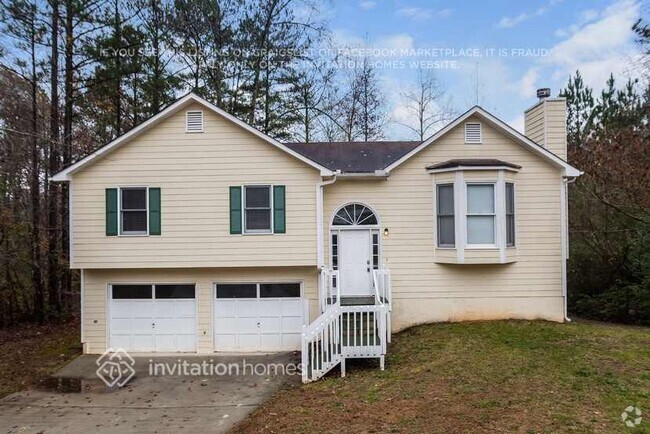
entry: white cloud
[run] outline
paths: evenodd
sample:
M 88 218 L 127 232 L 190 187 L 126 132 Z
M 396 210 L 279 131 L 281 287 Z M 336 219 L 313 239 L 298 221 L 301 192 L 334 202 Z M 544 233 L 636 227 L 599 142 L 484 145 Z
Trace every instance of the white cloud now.
M 586 84 L 598 92 L 603 88 L 611 73 L 621 82 L 630 78 L 640 77 L 640 71 L 634 68 L 633 63 L 640 55 L 634 41 L 634 34 L 630 28 L 640 14 L 640 6 L 635 0 L 616 0 L 602 10 L 588 10 L 581 13 L 574 24 L 555 34 L 565 38 L 549 49 L 549 56 L 541 58 L 516 81 L 515 88 L 522 98 L 533 98 L 535 89 L 539 86 L 555 86 L 554 94 L 565 86 L 569 77 L 579 70 Z M 542 77 L 545 81 L 539 82 Z
M 537 87 L 536 84 L 538 77 L 538 73 L 537 69 L 531 67 L 524 75 L 521 80 L 517 82 L 515 87 L 520 96 L 525 99 L 530 98 L 536 95 L 536 91 Z
M 423 21 L 436 17 L 443 18 L 447 18 L 451 16 L 453 11 L 449 8 L 439 9 L 439 10 L 427 8 L 415 7 L 404 7 L 396 10 L 396 15 L 403 17 L 413 20 L 418 21 Z
M 364 0 L 359 3 L 359 7 L 364 10 L 370 10 L 376 7 L 377 5 L 378 4 L 374 1 L 370 0 Z
M 518 116 L 511 120 L 507 122 L 509 125 L 518 131 L 522 133 L 524 133 L 525 125 L 525 118 L 524 114 L 519 114 Z
M 552 7 L 561 2 L 563 0 L 549 0 L 547 3 L 533 11 L 523 12 L 517 15 L 513 16 L 506 16 L 502 17 L 496 25 L 497 28 L 510 28 L 514 27 L 527 20 L 544 15 L 552 9 Z
M 378 40 L 376 44 L 372 44 L 382 49 L 410 50 L 414 48 L 414 41 L 413 37 L 406 33 L 402 33 L 394 35 L 385 37 Z
M 589 23 L 581 25 L 566 39 L 553 46 L 549 55 L 542 63 L 549 65 L 553 70 L 554 77 L 567 77 L 579 69 L 588 84 L 597 88 L 601 87 L 611 72 L 616 75 L 628 73 L 630 62 L 638 52 L 634 44 L 634 36 L 631 27 L 640 14 L 639 4 L 632 0 L 620 0 L 615 2 L 598 14 L 598 19 L 591 18 Z M 595 15 L 590 12 L 587 17 Z

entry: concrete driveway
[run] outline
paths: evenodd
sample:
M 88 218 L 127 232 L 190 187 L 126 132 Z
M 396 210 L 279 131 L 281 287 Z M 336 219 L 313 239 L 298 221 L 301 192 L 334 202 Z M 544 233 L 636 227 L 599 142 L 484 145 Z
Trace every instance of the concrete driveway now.
M 177 355 L 165 357 L 134 356 L 136 376 L 123 388 L 107 389 L 96 377 L 96 356 L 82 356 L 57 373 L 62 379 L 73 378 L 82 380 L 84 384 L 82 393 L 64 393 L 42 390 L 30 390 L 14 394 L 0 400 L 0 428 L 5 433 L 126 433 L 130 432 L 171 433 L 217 433 L 226 431 L 242 419 L 281 387 L 299 383 L 300 375 L 288 375 L 285 368 L 296 366 L 300 361 L 296 355 L 284 353 L 269 355 L 223 356 L 197 356 Z M 156 365 L 159 373 L 155 376 L 150 375 Z M 218 374 L 204 375 L 206 371 Z M 163 368 L 167 375 L 161 375 Z

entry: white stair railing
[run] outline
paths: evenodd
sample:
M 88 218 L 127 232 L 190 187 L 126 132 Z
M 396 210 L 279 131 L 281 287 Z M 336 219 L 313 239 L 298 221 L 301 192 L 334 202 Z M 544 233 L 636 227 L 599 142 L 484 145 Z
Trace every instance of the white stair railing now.
M 302 359 L 302 380 L 304 383 L 316 380 L 320 378 L 341 362 L 342 358 L 341 325 L 341 308 L 340 301 L 329 306 L 324 313 L 308 326 L 303 326 L 301 353 Z
M 375 296 L 375 305 L 341 306 L 339 273 L 335 270 L 322 269 L 320 273 L 319 290 L 319 303 L 322 314 L 311 324 L 303 326 L 301 350 L 302 350 L 302 381 L 306 383 L 320 378 L 337 365 L 341 363 L 341 376 L 345 375 L 345 358 L 380 358 L 380 368 L 384 370 L 384 358 L 390 338 L 391 287 L 390 272 L 386 267 L 373 271 L 373 288 Z

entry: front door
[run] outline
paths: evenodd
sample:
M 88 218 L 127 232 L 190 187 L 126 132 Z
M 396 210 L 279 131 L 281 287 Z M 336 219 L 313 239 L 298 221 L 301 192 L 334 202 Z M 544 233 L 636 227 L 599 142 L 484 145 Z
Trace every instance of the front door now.
M 372 266 L 371 243 L 371 231 L 366 229 L 360 230 L 342 230 L 339 234 L 339 257 L 338 261 L 339 265 L 341 292 L 341 296 L 368 296 L 373 294 L 372 285 Z

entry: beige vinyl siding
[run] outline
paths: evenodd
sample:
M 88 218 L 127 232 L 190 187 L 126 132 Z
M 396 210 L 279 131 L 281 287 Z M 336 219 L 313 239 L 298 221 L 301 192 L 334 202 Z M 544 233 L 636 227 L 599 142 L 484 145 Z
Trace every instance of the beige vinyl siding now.
M 543 146 L 559 157 L 565 160 L 567 159 L 566 138 L 566 102 L 564 98 L 548 98 L 538 103 L 529 109 L 525 114 L 525 135 L 537 143 Z
M 212 112 L 204 109 L 205 122 L 204 133 L 185 134 L 185 111 L 202 108 L 189 106 L 86 169 L 73 176 L 73 268 L 117 268 L 279 266 L 316 265 L 316 202 L 315 185 L 320 179 L 318 171 Z M 286 186 L 286 233 L 273 235 L 231 235 L 229 231 L 229 186 L 242 184 L 277 184 Z M 109 237 L 105 235 L 105 188 L 130 185 L 161 187 L 162 200 L 162 236 Z
M 546 123 L 547 121 L 545 143 L 547 148 L 553 153 L 566 160 L 567 158 L 566 135 L 566 101 L 563 99 L 554 99 L 546 101 Z
M 213 286 L 215 282 L 244 282 L 248 283 L 301 281 L 303 285 L 303 296 L 309 300 L 310 320 L 315 319 L 318 311 L 317 298 L 317 272 L 315 267 L 288 267 L 284 268 L 223 268 L 201 269 L 164 269 L 84 270 L 83 328 L 84 332 L 83 340 L 85 353 L 96 354 L 104 352 L 108 348 L 107 309 L 108 298 L 107 291 L 109 284 L 122 283 L 196 283 L 197 317 L 197 353 L 210 353 L 214 350 L 212 325 L 214 293 Z
M 395 308 L 393 318 L 395 329 L 428 321 L 505 318 L 511 317 L 562 320 L 560 204 L 560 171 L 483 122 L 483 145 L 465 145 L 462 125 L 455 128 L 440 140 L 414 156 L 393 172 L 387 180 L 339 181 L 325 188 L 325 258 L 329 258 L 329 226 L 332 214 L 342 204 L 353 201 L 365 202 L 378 212 L 382 228 L 389 228 L 389 237 L 382 236 L 383 260 L 392 273 L 393 300 Z M 517 239 L 516 253 L 509 251 L 507 260 L 518 259 L 515 263 L 482 265 L 452 265 L 435 263 L 437 254 L 441 260 L 454 254 L 434 247 L 435 208 L 433 201 L 434 178 L 424 170 L 427 165 L 442 162 L 454 158 L 495 158 L 522 166 L 521 172 L 507 177 L 515 180 Z M 469 177 L 481 178 L 481 173 L 464 172 Z

